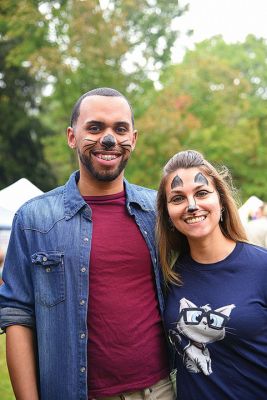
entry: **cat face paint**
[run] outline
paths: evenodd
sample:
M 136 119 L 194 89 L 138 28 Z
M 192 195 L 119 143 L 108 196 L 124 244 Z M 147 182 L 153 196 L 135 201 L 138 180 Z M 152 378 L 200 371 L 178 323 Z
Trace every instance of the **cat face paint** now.
M 205 176 L 200 172 L 196 174 L 194 179 L 194 183 L 198 183 L 203 184 L 208 186 L 209 184 L 209 183 Z M 190 213 L 195 212 L 198 208 L 196 204 L 196 203 L 194 204 L 189 204 L 188 207 L 187 211 Z
M 200 172 L 198 173 L 197 173 L 194 179 L 194 182 L 197 183 L 204 184 L 202 185 L 207 185 L 208 187 L 209 183 L 206 177 Z
M 77 149 L 80 170 L 85 171 L 83 177 L 87 180 L 111 182 L 109 188 L 115 180 L 122 182 L 123 172 L 132 152 L 135 147 L 138 132 L 133 129 L 131 110 L 126 100 L 121 97 L 97 96 L 87 96 L 82 101 L 80 105 L 80 113 L 74 128 L 68 127 L 68 142 L 70 146 Z
M 191 204 L 189 205 L 188 206 L 187 211 L 190 213 L 197 211 L 198 208 L 196 204 Z
M 173 189 L 178 186 L 183 186 L 183 182 L 181 178 L 178 176 L 180 175 L 176 175 L 173 179 L 171 185 L 171 189 Z
M 115 146 L 116 144 L 115 137 L 110 134 L 109 134 L 105 136 L 104 137 L 101 141 L 101 144 L 107 149 L 109 149 Z
M 168 214 L 175 228 L 187 238 L 190 246 L 196 243 L 195 239 L 206 240 L 210 237 L 221 238 L 222 234 L 219 223 L 221 209 L 220 198 L 212 180 L 205 176 L 197 166 L 190 168 L 180 168 L 173 172 L 166 181 L 166 197 Z

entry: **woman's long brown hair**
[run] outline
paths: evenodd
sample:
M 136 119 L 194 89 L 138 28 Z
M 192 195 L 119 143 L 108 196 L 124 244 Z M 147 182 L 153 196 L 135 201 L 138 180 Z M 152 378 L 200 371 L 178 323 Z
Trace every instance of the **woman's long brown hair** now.
M 204 159 L 202 154 L 193 150 L 188 150 L 177 153 L 168 161 L 163 170 L 163 175 L 159 187 L 157 199 L 157 213 L 156 236 L 158 247 L 159 255 L 165 282 L 168 284 L 169 282 L 178 284 L 182 283 L 179 275 L 174 271 L 173 267 L 178 255 L 189 251 L 189 247 L 187 237 L 171 226 L 167 209 L 166 186 L 167 180 L 170 174 L 181 168 L 185 169 L 197 167 L 207 176 L 211 178 L 218 193 L 223 210 L 223 220 L 219 222 L 222 233 L 225 237 L 235 241 L 247 241 L 247 237 L 239 216 L 238 209 L 236 203 L 236 192 L 232 184 L 231 176 L 227 168 L 224 166 L 217 170 L 214 166 Z

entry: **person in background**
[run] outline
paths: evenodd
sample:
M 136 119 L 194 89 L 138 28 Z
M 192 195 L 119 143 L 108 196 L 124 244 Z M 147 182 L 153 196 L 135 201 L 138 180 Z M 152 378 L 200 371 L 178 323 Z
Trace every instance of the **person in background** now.
M 2 283 L 2 271 L 4 259 L 4 252 L 0 247 L 0 286 Z
M 98 88 L 85 93 L 75 104 L 67 132 L 68 145 L 78 153 L 79 171 L 73 173 L 65 186 L 60 187 L 27 202 L 16 214 L 14 221 L 3 273 L 4 282 L 0 290 L 0 325 L 7 336 L 7 361 L 15 396 L 21 400 L 79 400 L 96 399 L 173 400 L 174 396 L 170 379 L 165 336 L 162 323 L 163 299 L 160 283 L 160 275 L 154 240 L 155 208 L 156 191 L 131 184 L 124 179 L 124 170 L 138 139 L 132 109 L 127 99 L 119 92 L 110 88 Z
M 245 226 L 245 228 L 249 241 L 254 244 L 267 248 L 267 204 L 263 203 L 259 208 L 257 214 L 257 218 L 255 219 L 250 220 Z
M 163 272 L 168 291 L 164 316 L 167 331 L 176 354 L 175 365 L 177 369 L 177 399 L 182 400 L 226 400 L 265 400 L 267 391 L 267 250 L 248 243 L 232 193 L 231 180 L 226 168 L 217 171 L 198 151 L 189 150 L 176 153 L 165 166 L 158 193 L 158 216 L 156 232 Z

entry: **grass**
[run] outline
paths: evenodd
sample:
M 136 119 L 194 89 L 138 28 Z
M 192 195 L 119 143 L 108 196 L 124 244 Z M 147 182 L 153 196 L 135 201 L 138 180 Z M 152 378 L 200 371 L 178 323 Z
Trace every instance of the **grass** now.
M 15 397 L 12 390 L 5 359 L 5 340 L 6 338 L 4 334 L 0 336 L 0 399 L 3 400 L 15 400 Z

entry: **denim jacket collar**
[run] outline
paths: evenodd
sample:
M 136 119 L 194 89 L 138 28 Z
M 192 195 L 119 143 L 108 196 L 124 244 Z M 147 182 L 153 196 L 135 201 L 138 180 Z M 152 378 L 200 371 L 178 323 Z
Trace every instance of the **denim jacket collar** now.
M 147 203 L 147 199 L 144 197 L 143 192 L 143 188 L 139 186 L 132 184 L 130 184 L 125 178 L 124 180 L 124 185 L 126 193 L 126 200 L 127 206 L 129 209 L 129 205 L 134 203 L 140 206 L 140 208 L 144 211 L 153 211 L 154 209 L 153 207 L 148 205 Z
M 86 208 L 86 212 L 88 213 L 88 218 L 91 219 L 91 215 L 92 213 L 90 209 L 87 205 L 80 193 L 77 184 L 80 175 L 80 171 L 74 171 L 71 175 L 68 181 L 64 187 L 64 198 L 65 216 L 67 220 L 71 218 L 82 208 Z M 139 187 L 131 184 L 124 178 L 124 185 L 126 193 L 126 200 L 128 209 L 131 203 L 139 205 L 144 211 L 153 211 L 146 203 L 146 201 L 142 195 L 142 193 L 137 190 Z
M 64 187 L 64 198 L 65 216 L 67 220 L 68 220 L 74 216 L 81 208 L 87 206 L 87 205 L 80 193 L 77 184 L 80 175 L 79 171 L 74 171 L 71 175 L 68 181 Z M 89 216 L 90 218 L 91 216 L 91 211 Z

